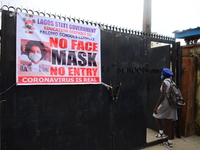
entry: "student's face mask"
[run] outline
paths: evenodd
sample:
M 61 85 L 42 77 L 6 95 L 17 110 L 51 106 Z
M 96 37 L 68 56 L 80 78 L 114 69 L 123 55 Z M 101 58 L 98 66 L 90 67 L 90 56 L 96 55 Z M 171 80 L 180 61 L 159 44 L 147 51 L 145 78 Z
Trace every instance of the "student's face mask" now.
M 161 75 L 161 79 L 165 78 L 164 77 L 164 75 Z
M 29 53 L 29 59 L 33 62 L 37 62 L 41 59 L 42 55 L 38 53 Z

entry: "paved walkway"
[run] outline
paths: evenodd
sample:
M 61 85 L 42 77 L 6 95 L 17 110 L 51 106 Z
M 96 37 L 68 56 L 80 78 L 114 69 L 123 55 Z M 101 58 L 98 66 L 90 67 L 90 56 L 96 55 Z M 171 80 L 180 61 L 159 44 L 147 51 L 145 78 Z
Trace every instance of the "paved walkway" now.
M 200 136 L 199 136 L 193 135 L 195 136 L 186 137 L 176 138 L 173 140 L 173 150 L 200 150 Z M 169 148 L 164 147 L 162 143 L 158 144 L 154 146 L 149 147 L 141 149 L 139 150 L 166 150 Z M 148 136 L 147 141 L 153 140 L 153 137 L 155 142 L 155 138 L 153 136 L 155 136 L 155 132 L 148 129 L 148 133 L 151 133 Z M 148 137 L 150 137 L 151 135 L 151 138 Z

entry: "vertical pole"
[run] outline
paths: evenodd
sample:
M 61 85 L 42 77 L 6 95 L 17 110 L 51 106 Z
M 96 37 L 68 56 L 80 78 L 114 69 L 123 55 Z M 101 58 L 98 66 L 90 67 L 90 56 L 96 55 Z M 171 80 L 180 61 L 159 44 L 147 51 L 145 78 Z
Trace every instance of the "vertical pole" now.
M 176 63 L 177 65 L 176 57 L 177 59 L 177 54 L 176 56 L 177 52 L 177 45 L 174 41 L 172 49 L 172 71 L 174 74 L 173 79 L 176 83 L 177 77 L 176 79 L 177 74 L 176 71 L 177 67 Z
M 177 85 L 180 89 L 181 91 L 182 76 L 182 72 L 181 74 L 182 68 L 182 53 L 180 45 L 180 42 L 178 42 L 176 43 L 177 53 L 177 70 L 176 68 L 177 74 L 176 78 L 177 84 Z M 179 108 L 177 109 L 178 117 L 176 132 L 176 136 L 177 138 L 181 138 L 181 108 Z
M 180 45 L 180 42 L 175 43 L 177 44 L 177 84 L 180 89 L 181 89 L 182 77 L 182 53 Z
M 143 15 L 143 32 L 147 33 L 151 33 L 151 5 L 152 1 L 151 3 L 152 0 L 144 0 Z
M 151 32 L 151 0 L 144 0 L 143 15 L 143 28 L 142 32 L 145 33 L 150 34 Z M 147 41 L 147 48 L 151 48 L 151 41 Z
M 2 101 L 0 101 L 0 150 L 1 150 L 1 111 Z
M 182 61 L 182 55 L 181 51 L 180 42 L 176 43 L 177 42 L 173 43 L 172 56 L 172 70 L 174 74 L 173 79 L 176 83 L 176 84 L 180 89 L 181 87 L 181 77 Z M 177 124 L 175 129 L 176 135 L 177 138 L 181 138 L 181 110 L 179 107 L 177 110 L 178 117 L 178 121 L 177 119 L 176 124 Z

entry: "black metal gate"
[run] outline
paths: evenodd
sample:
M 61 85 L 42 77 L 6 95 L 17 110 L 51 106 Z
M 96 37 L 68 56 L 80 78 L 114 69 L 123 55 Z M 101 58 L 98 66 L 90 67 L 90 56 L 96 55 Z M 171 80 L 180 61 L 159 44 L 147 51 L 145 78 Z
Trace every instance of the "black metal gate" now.
M 162 80 L 160 78 L 160 74 L 161 70 L 154 70 L 156 68 L 161 68 L 170 67 L 170 47 L 168 46 L 162 46 L 164 47 L 159 47 L 150 49 L 149 52 L 148 58 L 149 68 L 151 69 L 155 72 L 160 72 L 157 74 L 148 74 L 148 78 L 147 93 L 147 107 L 147 127 L 151 129 L 158 130 L 157 127 L 154 117 L 152 117 L 153 111 L 155 107 L 160 96 L 160 88 Z
M 151 39 L 138 33 L 133 33 L 126 31 L 115 31 L 109 27 L 101 32 L 102 79 L 104 83 L 108 84 L 113 87 L 111 91 L 101 85 L 41 86 L 15 86 L 5 93 L 1 95 L 1 100 L 7 100 L 1 103 L 1 127 L 2 149 L 18 150 L 66 150 L 132 150 L 142 146 L 146 143 L 146 128 L 148 122 L 148 126 L 154 128 L 154 123 L 150 117 L 152 113 L 151 109 L 157 100 L 160 83 L 160 70 L 164 67 L 169 67 L 169 46 L 152 49 L 148 49 L 147 45 Z M 16 41 L 15 16 L 10 17 L 8 11 L 2 11 L 2 26 L 1 37 L 2 49 L 0 67 L 1 74 L 0 81 L 0 92 L 6 89 L 15 82 L 15 57 Z M 174 40 L 166 39 L 165 42 L 174 43 Z
M 121 33 L 117 32 L 102 32 L 102 64 L 105 69 L 103 71 L 103 81 L 112 85 L 115 98 L 113 101 L 111 97 L 110 107 L 111 107 L 110 113 L 111 113 L 110 120 L 111 118 L 111 126 L 112 146 L 114 150 L 131 149 L 134 147 L 141 146 L 146 140 L 146 136 L 145 109 L 145 100 L 147 95 L 146 90 L 146 80 L 145 75 L 146 59 L 145 55 L 146 51 L 145 44 L 146 40 L 126 34 Z

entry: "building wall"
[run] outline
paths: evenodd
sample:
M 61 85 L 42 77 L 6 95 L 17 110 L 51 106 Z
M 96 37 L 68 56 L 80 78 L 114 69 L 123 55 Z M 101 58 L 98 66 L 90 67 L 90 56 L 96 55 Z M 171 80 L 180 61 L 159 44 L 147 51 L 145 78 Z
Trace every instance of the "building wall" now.
M 182 68 L 184 72 L 183 71 L 182 78 L 182 90 L 183 96 L 186 102 L 186 107 L 185 105 L 182 109 L 182 130 L 183 136 L 189 136 L 194 134 L 199 135 L 200 135 L 200 44 L 196 44 L 192 45 L 182 46 Z

